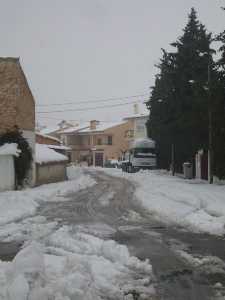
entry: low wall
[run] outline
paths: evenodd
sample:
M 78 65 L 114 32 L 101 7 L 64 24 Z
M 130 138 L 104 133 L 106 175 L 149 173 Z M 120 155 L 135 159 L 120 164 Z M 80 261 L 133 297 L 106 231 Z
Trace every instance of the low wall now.
M 0 192 L 7 190 L 14 190 L 15 188 L 15 174 L 14 161 L 13 156 L 9 155 L 0 155 Z
M 36 185 L 39 185 L 48 183 L 52 183 L 66 180 L 66 162 L 61 162 L 59 163 L 39 164 L 36 165 Z

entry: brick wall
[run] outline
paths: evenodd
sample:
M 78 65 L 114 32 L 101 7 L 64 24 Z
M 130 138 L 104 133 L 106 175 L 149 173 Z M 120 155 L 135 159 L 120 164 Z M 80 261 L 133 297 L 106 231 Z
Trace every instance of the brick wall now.
M 19 62 L 19 59 L 15 58 L 0 58 L 0 133 L 4 133 L 8 130 L 13 130 L 17 126 L 22 130 L 27 130 L 34 131 L 35 127 L 35 102 L 29 87 L 25 76 Z

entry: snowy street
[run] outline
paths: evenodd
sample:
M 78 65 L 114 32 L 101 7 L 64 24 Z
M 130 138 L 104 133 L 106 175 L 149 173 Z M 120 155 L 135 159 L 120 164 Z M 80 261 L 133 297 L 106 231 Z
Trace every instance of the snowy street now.
M 159 172 L 143 172 L 132 174 L 125 174 L 116 169 L 82 169 L 71 167 L 68 173 L 70 181 L 42 186 L 24 191 L 0 193 L 0 260 L 0 300 L 51 299 L 59 300 L 138 299 L 223 299 L 225 279 L 225 252 L 223 202 L 224 186 L 210 186 L 205 183 L 174 178 Z M 4 262 L 12 259 L 12 262 Z

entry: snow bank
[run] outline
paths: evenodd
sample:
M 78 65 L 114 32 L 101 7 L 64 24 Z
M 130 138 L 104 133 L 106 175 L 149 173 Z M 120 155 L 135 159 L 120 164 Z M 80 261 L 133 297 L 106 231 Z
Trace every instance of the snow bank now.
M 27 300 L 30 295 L 29 299 L 38 299 L 32 296 L 39 289 L 40 289 L 43 283 L 45 269 L 44 264 L 44 256 L 40 245 L 36 243 L 31 243 L 29 246 L 20 251 L 14 259 L 12 263 L 6 263 L 0 261 L 0 300 Z M 47 299 L 40 297 L 39 299 Z
M 0 262 L 0 300 L 37 300 L 41 299 L 68 300 L 77 299 L 82 300 L 121 299 L 132 299 L 129 295 L 130 291 L 135 289 L 143 297 L 140 299 L 149 299 L 149 296 L 154 294 L 152 268 L 148 261 L 142 262 L 136 258 L 131 256 L 125 246 L 120 245 L 113 241 L 105 241 L 96 237 L 79 232 L 70 227 L 65 226 L 56 231 L 49 239 L 47 248 L 35 242 L 32 242 L 19 252 L 11 263 Z
M 34 189 L 33 190 L 32 194 L 35 195 L 35 196 L 37 200 L 46 201 L 56 202 L 61 201 L 68 201 L 68 196 L 69 196 L 74 193 L 92 186 L 96 184 L 96 182 L 90 175 L 86 174 L 83 168 L 72 166 L 67 167 L 67 176 L 69 180 L 64 182 L 60 182 L 56 183 L 43 185 Z
M 61 162 L 66 161 L 68 160 L 67 156 L 61 154 L 47 147 L 49 146 L 42 144 L 36 144 L 35 151 L 36 163 L 42 164 L 52 162 Z
M 0 225 L 1 225 L 14 221 L 27 217 L 34 214 L 38 205 L 32 197 L 30 197 L 29 193 L 24 192 L 20 191 L 13 191 L 8 192 L 4 192 L 0 193 Z
M 159 171 L 143 171 L 131 174 L 121 172 L 121 170 L 113 169 L 105 169 L 104 171 L 108 174 L 125 178 L 130 180 L 137 184 L 136 195 L 144 206 L 163 222 L 183 226 L 191 231 L 208 233 L 216 235 L 225 235 L 225 186 L 219 185 L 210 185 L 205 182 L 196 180 L 185 180 L 181 178 L 174 177 Z
M 97 182 L 90 176 L 85 174 L 81 168 L 74 167 L 72 166 L 67 169 L 69 181 L 62 182 L 43 185 L 35 188 L 20 191 L 16 191 L 0 192 L 0 226 L 5 224 L 19 220 L 33 215 L 39 205 L 38 203 L 41 201 L 68 201 L 68 198 L 71 194 L 86 188 L 93 186 Z M 1 233 L 1 226 L 0 231 Z
M 67 269 L 69 266 L 71 272 L 75 273 L 72 287 L 70 287 L 69 276 L 63 280 L 68 283 L 69 293 L 73 291 L 74 295 L 68 294 L 68 299 L 76 299 L 76 295 L 80 299 L 108 299 L 125 299 L 124 294 L 132 288 L 144 294 L 150 294 L 155 292 L 151 283 L 153 278 L 152 272 L 152 268 L 148 261 L 142 262 L 136 258 L 131 256 L 126 246 L 120 245 L 112 240 L 104 240 L 89 234 L 78 231 L 71 227 L 64 226 L 52 235 L 49 241 L 50 246 L 47 250 L 51 253 L 57 255 L 67 256 Z M 132 274 L 142 274 L 141 279 L 135 279 Z

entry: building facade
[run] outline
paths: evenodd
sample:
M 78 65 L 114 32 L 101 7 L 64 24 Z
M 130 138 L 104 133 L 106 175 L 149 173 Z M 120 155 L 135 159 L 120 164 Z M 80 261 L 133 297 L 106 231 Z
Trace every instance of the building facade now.
M 10 58 L 0 58 L 0 134 L 3 134 L 8 131 L 12 131 L 16 128 L 20 129 L 24 137 L 28 142 L 31 148 L 33 153 L 33 157 L 35 157 L 35 102 L 24 73 L 22 69 L 18 58 Z M 35 164 L 33 161 L 32 168 L 30 171 L 28 180 L 30 185 L 33 185 L 35 182 Z
M 88 165 L 103 166 L 106 161 L 113 159 L 117 160 L 121 158 L 122 154 L 128 149 L 129 144 L 129 140 L 127 137 L 127 133 L 130 129 L 130 123 L 125 121 L 114 123 L 104 123 L 94 120 L 93 119 L 87 127 L 87 125 L 75 127 L 73 130 L 69 130 L 62 132 L 62 139 L 67 146 L 71 147 L 71 161 L 79 163 L 84 162 Z

